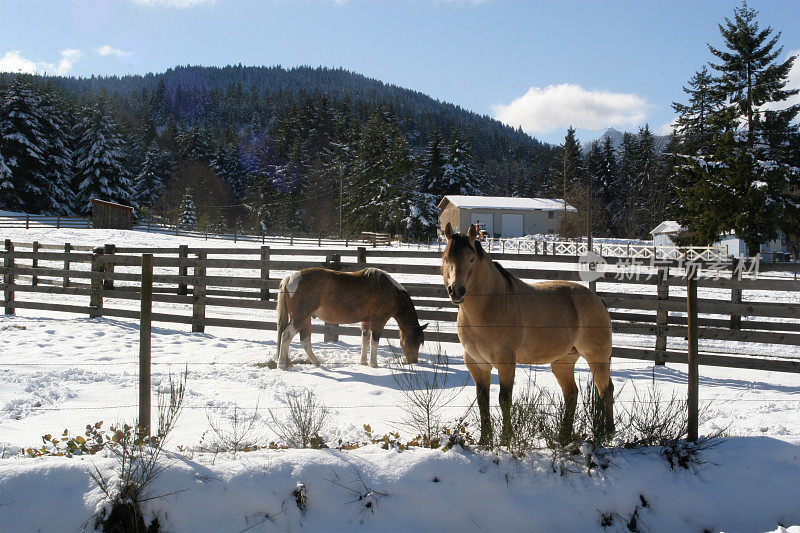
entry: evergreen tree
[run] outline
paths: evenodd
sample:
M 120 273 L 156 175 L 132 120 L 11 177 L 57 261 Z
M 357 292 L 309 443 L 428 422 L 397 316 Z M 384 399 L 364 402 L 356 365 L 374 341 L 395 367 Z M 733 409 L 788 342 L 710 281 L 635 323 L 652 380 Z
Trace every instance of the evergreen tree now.
M 585 234 L 581 228 L 581 223 L 585 216 L 585 210 L 591 197 L 590 193 L 583 182 L 583 164 L 580 145 L 576 137 L 576 130 L 570 126 L 565 137 L 565 142 L 561 147 L 556 169 L 556 176 L 559 187 L 559 195 L 563 197 L 565 204 L 571 205 L 577 209 L 577 213 L 568 212 L 565 210 L 562 216 L 559 233 L 568 237 L 576 237 L 581 234 Z
M 181 228 L 192 230 L 197 229 L 197 219 L 195 205 L 191 190 L 187 189 L 183 197 L 180 208 L 180 220 L 179 224 Z
M 123 165 L 125 157 L 125 149 L 124 142 L 111 119 L 106 113 L 102 104 L 96 104 L 86 112 L 83 118 L 75 127 L 76 148 L 74 154 L 74 185 L 76 192 L 74 211 L 87 215 L 91 209 L 91 200 L 96 198 L 128 205 L 133 205 L 133 186 Z
M 637 146 L 636 137 L 629 132 L 625 132 L 619 149 L 618 172 L 618 177 L 615 188 L 617 192 L 611 223 L 615 234 L 621 237 L 635 237 L 637 228 L 635 216 L 637 201 L 637 195 L 642 193 L 635 188 L 637 172 Z
M 40 106 L 41 99 L 34 91 L 33 86 L 18 75 L 3 96 L 0 105 L 0 149 L 7 169 L 4 173 L 3 194 L 0 198 L 0 207 L 8 210 L 35 213 L 46 212 L 52 207 L 48 196 L 51 187 L 47 176 L 48 144 L 43 129 L 43 119 Z
M 447 161 L 444 167 L 443 180 L 447 188 L 447 194 L 468 195 L 476 195 L 487 194 L 486 184 L 473 165 L 471 160 L 469 147 L 466 141 L 461 137 L 460 133 L 457 129 L 453 133 L 447 156 Z
M 709 65 L 720 74 L 715 78 L 713 90 L 720 95 L 720 110 L 713 115 L 718 128 L 713 136 L 708 149 L 686 154 L 678 168 L 683 186 L 681 190 L 682 220 L 699 242 L 712 243 L 719 234 L 733 230 L 746 241 L 750 254 L 758 253 L 761 244 L 777 237 L 778 229 L 790 236 L 797 234 L 797 226 L 800 221 L 800 170 L 792 163 L 790 146 L 799 133 L 793 121 L 800 109 L 799 105 L 787 106 L 780 104 L 799 91 L 785 89 L 794 56 L 782 62 L 776 62 L 783 49 L 777 45 L 781 33 L 772 36 L 772 28 L 760 29 L 756 20 L 757 12 L 743 3 L 741 7 L 735 8 L 733 20 L 725 18 L 725 24 L 719 26 L 724 42 L 724 50 L 709 46 L 710 51 L 720 62 Z
M 156 143 L 152 143 L 146 152 L 142 170 L 136 178 L 134 184 L 134 198 L 138 205 L 142 208 L 150 207 L 160 198 L 164 196 L 166 184 L 172 169 L 170 158 L 168 153 L 160 149 Z
M 398 122 L 386 108 L 378 108 L 371 115 L 362 132 L 352 173 L 345 188 L 345 209 L 348 227 L 356 231 L 369 230 L 373 231 L 378 230 L 399 233 L 403 227 L 409 211 L 410 194 L 407 186 L 412 183 L 411 176 L 412 168 L 411 153 L 406 139 L 399 130 Z
M 709 73 L 707 67 L 703 66 L 688 82 L 689 87 L 684 86 L 683 90 L 688 96 L 688 103 L 684 104 L 676 102 L 672 104 L 673 109 L 678 115 L 675 122 L 675 130 L 681 139 L 680 150 L 684 153 L 702 152 L 705 147 L 710 145 L 717 126 L 715 117 L 719 111 L 721 104 L 720 95 L 714 89 L 714 79 Z

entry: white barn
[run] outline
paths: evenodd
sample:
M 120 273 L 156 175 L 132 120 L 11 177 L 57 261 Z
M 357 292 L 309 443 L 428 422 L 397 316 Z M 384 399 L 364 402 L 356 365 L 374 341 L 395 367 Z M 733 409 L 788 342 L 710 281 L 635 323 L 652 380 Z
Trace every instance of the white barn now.
M 560 221 L 565 211 L 576 212 L 577 210 L 560 199 L 507 197 L 447 195 L 439 203 L 439 221 L 441 231 L 449 221 L 456 232 L 465 232 L 470 224 L 476 224 L 491 236 L 504 237 L 517 237 L 533 234 L 557 234 Z

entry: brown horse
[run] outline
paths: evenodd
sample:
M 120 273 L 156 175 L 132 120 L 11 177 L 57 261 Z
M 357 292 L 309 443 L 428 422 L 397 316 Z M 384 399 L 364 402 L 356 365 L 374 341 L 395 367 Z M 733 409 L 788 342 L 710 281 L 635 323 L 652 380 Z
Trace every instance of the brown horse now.
M 445 232 L 448 242 L 443 254 L 442 274 L 450 300 L 459 305 L 457 321 L 458 335 L 464 350 L 464 360 L 475 382 L 481 422 L 481 443 L 489 444 L 492 432 L 489 407 L 489 393 L 492 367 L 498 370 L 500 386 L 499 400 L 503 418 L 502 443 L 507 444 L 511 435 L 510 410 L 516 364 L 549 364 L 564 394 L 565 412 L 562 436 L 571 434 L 578 393 L 574 377 L 574 367 L 578 357 L 583 357 L 588 363 L 602 400 L 605 425 L 608 431 L 613 431 L 613 385 L 610 378 L 611 324 L 609 315 L 602 300 L 587 288 L 577 283 L 562 281 L 551 281 L 528 285 L 492 260 L 476 240 L 477 228 L 471 225 L 467 235 L 455 233 L 448 222 Z
M 383 271 L 376 268 L 368 268 L 351 273 L 346 273 L 315 267 L 301 270 L 288 276 L 281 281 L 277 300 L 278 320 L 278 367 L 284 369 L 289 366 L 288 351 L 291 340 L 299 332 L 302 345 L 313 364 L 320 364 L 311 347 L 311 317 L 317 317 L 329 323 L 342 324 L 361 322 L 362 336 L 361 364 L 367 365 L 367 344 L 371 347 L 369 363 L 372 367 L 377 367 L 377 350 L 378 342 L 388 318 L 394 317 L 400 329 L 400 343 L 407 363 L 417 363 L 419 348 L 424 340 L 423 330 L 428 326 L 420 326 L 414 306 L 405 288 Z

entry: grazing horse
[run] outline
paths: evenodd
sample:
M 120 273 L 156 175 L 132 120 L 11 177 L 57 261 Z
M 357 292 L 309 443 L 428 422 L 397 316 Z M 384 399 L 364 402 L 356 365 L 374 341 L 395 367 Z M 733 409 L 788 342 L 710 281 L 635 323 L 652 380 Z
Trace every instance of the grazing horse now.
M 516 364 L 549 364 L 564 394 L 565 412 L 562 438 L 571 434 L 578 394 L 574 376 L 574 367 L 578 357 L 583 357 L 588 363 L 602 400 L 605 428 L 613 432 L 613 385 L 610 378 L 611 334 L 610 317 L 602 300 L 587 288 L 577 283 L 562 281 L 550 281 L 528 285 L 492 260 L 476 240 L 477 228 L 471 225 L 467 235 L 454 233 L 449 222 L 444 232 L 448 242 L 443 254 L 442 272 L 446 289 L 452 302 L 459 305 L 457 327 L 466 365 L 475 382 L 481 422 L 481 443 L 490 444 L 492 432 L 489 405 L 489 393 L 492 367 L 497 369 L 500 385 L 499 400 L 502 412 L 503 424 L 501 443 L 507 444 L 511 436 L 510 411 Z
M 281 280 L 277 301 L 278 319 L 278 367 L 284 369 L 289 366 L 288 351 L 291 340 L 299 332 L 302 345 L 314 365 L 320 364 L 311 347 L 311 317 L 317 317 L 329 323 L 342 324 L 361 322 L 362 338 L 361 364 L 367 365 L 367 347 L 370 342 L 370 366 L 377 367 L 377 350 L 378 342 L 388 318 L 394 317 L 400 329 L 400 343 L 407 363 L 417 363 L 419 348 L 424 340 L 423 330 L 428 326 L 420 326 L 415 308 L 406 289 L 385 272 L 376 268 L 368 268 L 351 273 L 346 273 L 314 267 L 295 272 Z

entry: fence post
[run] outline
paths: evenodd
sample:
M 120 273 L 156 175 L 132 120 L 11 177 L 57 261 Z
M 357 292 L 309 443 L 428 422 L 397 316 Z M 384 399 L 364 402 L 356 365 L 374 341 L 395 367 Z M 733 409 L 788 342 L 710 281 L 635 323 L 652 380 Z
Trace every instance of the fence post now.
M 26 230 L 29 229 L 30 223 L 30 215 L 27 215 L 26 213 Z
M 357 249 L 357 264 L 359 269 L 366 267 L 366 247 L 360 246 Z
M 324 339 L 325 342 L 334 342 L 339 340 L 338 325 L 325 322 Z M 341 256 L 337 253 L 327 255 L 326 264 L 327 268 L 338 271 L 341 270 Z
M 193 289 L 194 303 L 193 301 L 192 332 L 204 332 L 205 323 L 206 293 L 206 266 L 205 262 L 206 258 L 206 252 L 196 252 L 197 258 L 194 269 L 194 276 L 196 279 Z
M 37 240 L 32 243 L 32 268 L 35 269 L 38 267 L 38 253 L 40 248 L 40 244 Z M 38 286 L 38 276 L 35 274 L 32 275 L 31 286 Z
M 151 333 L 152 311 L 153 265 L 153 254 L 145 253 L 142 257 L 141 286 L 140 331 L 139 368 L 139 413 L 138 424 L 144 435 L 150 436 L 151 416 Z
M 86 221 L 87 229 L 90 229 L 91 227 L 91 219 L 87 217 Z
M 57 229 L 60 229 L 61 216 L 60 213 L 57 217 Z
M 5 308 L 5 315 L 15 315 L 14 300 L 14 292 L 12 287 L 14 283 L 14 259 L 13 255 L 14 249 L 14 245 L 10 239 L 6 239 L 5 242 L 4 264 L 5 270 L 4 280 L 5 288 L 4 292 Z
M 688 409 L 687 428 L 687 438 L 691 443 L 698 439 L 698 426 L 699 414 L 698 410 L 699 398 L 698 344 L 698 329 L 697 318 L 698 312 L 697 289 L 697 273 L 695 269 L 687 269 L 687 307 L 688 329 L 688 386 L 687 405 Z
M 69 274 L 70 264 L 69 255 L 71 252 L 71 245 L 68 243 L 64 243 L 64 251 L 65 255 L 64 262 L 64 271 L 65 271 L 63 279 L 63 287 L 68 287 L 70 283 L 70 279 Z
M 269 280 L 270 272 L 270 246 L 261 246 L 261 279 L 264 283 Z M 261 287 L 261 300 L 265 301 L 269 299 L 269 290 L 266 285 Z
M 732 284 L 741 279 L 741 273 L 742 271 L 740 267 L 741 258 L 733 257 L 731 276 Z M 742 288 L 731 287 L 731 305 L 737 305 L 742 303 Z M 732 313 L 730 319 L 730 330 L 741 330 L 741 315 L 735 314 Z
M 655 365 L 660 366 L 665 365 L 667 341 L 665 329 L 668 324 L 668 311 L 662 302 L 669 301 L 669 266 L 664 266 L 658 269 L 657 300 L 656 331 L 655 352 Z
M 104 262 L 104 272 L 111 275 L 108 277 L 104 277 L 103 282 L 103 290 L 114 290 L 114 282 L 113 278 L 114 268 L 114 262 Z M 112 260 L 114 259 L 115 249 L 115 244 L 106 244 L 104 248 L 104 254 L 110 255 Z
M 188 276 L 188 268 L 185 264 L 185 262 L 188 258 L 188 245 L 179 245 L 179 250 L 178 254 L 180 266 L 179 267 L 179 275 L 184 277 Z M 188 295 L 188 287 L 185 282 L 181 281 L 178 285 L 177 292 L 178 295 Z
M 91 262 L 91 270 L 96 275 L 91 278 L 90 313 L 90 318 L 95 318 L 100 317 L 103 304 L 103 298 L 102 294 L 103 280 L 99 274 L 104 273 L 101 257 L 103 254 L 103 248 L 98 247 L 93 250 L 93 254 Z

